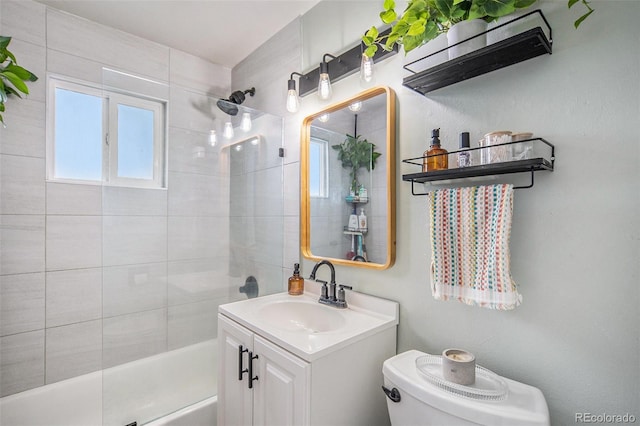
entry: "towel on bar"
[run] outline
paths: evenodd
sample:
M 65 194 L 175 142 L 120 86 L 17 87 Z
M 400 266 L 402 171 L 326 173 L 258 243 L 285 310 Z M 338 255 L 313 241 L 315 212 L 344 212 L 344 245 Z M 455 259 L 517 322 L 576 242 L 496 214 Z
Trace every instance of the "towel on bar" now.
M 511 276 L 510 267 L 509 240 L 512 220 L 513 200 L 513 184 L 497 184 L 484 186 L 444 189 L 437 190 L 429 194 L 432 262 L 431 267 L 431 285 L 434 298 L 440 300 L 456 299 L 466 304 L 501 310 L 513 309 L 521 303 L 522 297 L 518 294 L 516 285 Z

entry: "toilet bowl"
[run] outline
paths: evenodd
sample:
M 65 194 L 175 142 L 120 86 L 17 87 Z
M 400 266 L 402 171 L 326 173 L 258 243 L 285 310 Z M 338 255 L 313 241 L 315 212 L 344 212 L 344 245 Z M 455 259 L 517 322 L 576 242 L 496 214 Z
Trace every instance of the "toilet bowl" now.
M 476 383 L 469 386 L 457 385 L 442 379 L 440 357 L 414 350 L 410 350 L 388 359 L 383 364 L 384 385 L 391 422 L 393 426 L 462 425 L 478 425 L 541 426 L 550 424 L 547 404 L 541 391 L 537 388 L 498 376 L 488 370 L 478 367 Z

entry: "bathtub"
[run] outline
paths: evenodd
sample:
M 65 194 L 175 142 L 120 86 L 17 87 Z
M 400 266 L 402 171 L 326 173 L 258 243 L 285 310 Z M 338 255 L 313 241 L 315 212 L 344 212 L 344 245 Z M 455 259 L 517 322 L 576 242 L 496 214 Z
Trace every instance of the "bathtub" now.
M 217 383 L 216 371 L 217 343 L 214 339 L 107 369 L 29 390 L 0 399 L 0 425 L 5 426 L 122 426 L 135 422 L 152 426 L 207 426 L 216 425 Z

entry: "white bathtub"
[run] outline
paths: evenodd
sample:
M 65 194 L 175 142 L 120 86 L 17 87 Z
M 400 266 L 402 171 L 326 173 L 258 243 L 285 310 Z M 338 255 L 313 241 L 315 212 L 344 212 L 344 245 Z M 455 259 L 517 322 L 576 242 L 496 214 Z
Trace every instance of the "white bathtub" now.
M 124 426 L 135 421 L 138 425 L 147 424 L 154 426 L 216 426 L 217 383 L 216 372 L 217 345 L 215 339 L 104 370 L 88 374 L 5 397 L 0 399 L 0 426 Z

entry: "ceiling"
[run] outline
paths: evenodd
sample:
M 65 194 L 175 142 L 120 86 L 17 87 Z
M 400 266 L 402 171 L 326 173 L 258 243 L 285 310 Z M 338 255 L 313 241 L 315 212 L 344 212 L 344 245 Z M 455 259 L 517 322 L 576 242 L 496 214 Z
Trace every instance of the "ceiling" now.
M 85 18 L 197 56 L 226 67 L 232 68 L 289 23 L 319 2 L 319 0 L 35 0 L 41 3 Z

